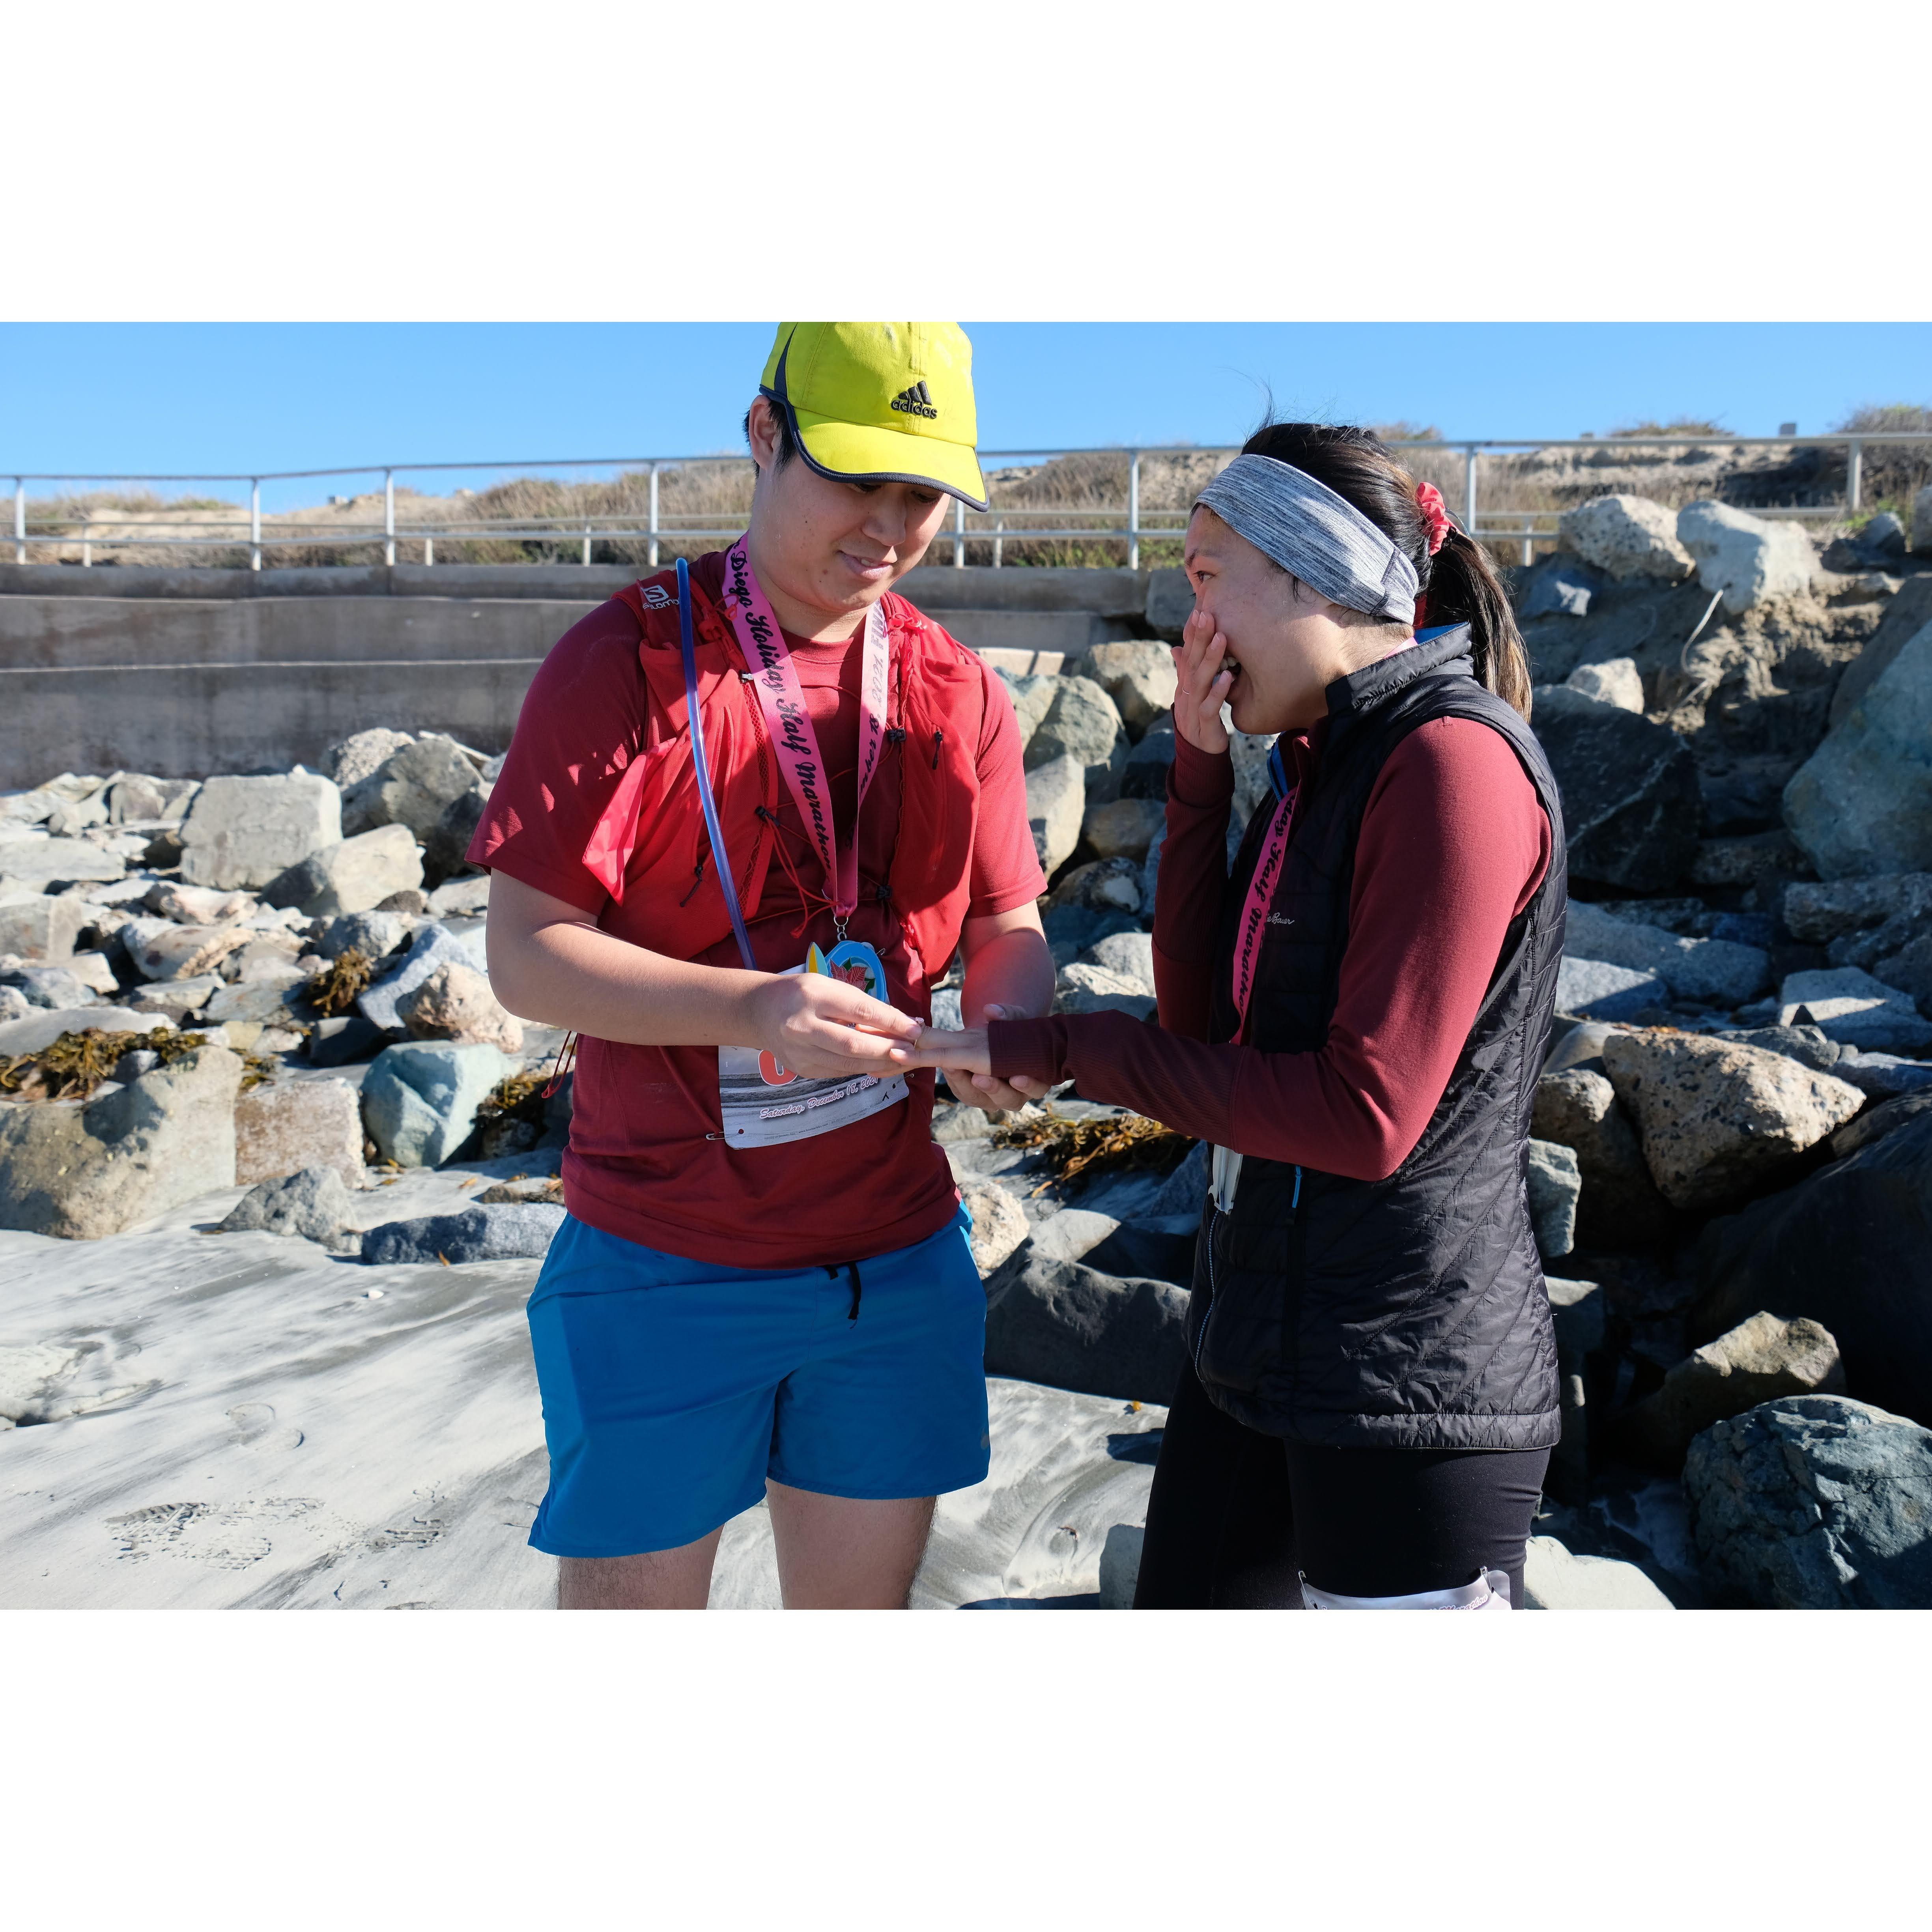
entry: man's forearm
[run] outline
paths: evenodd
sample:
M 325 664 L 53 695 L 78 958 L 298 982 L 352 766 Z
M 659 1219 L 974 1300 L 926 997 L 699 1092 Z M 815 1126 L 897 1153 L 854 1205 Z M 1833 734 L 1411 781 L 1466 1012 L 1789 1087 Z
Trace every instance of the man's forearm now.
M 1044 1016 L 1051 1007 L 1054 991 L 1054 974 L 1050 952 L 1036 927 L 1026 926 L 1009 930 L 985 941 L 967 961 L 962 998 L 963 1022 L 968 1028 L 984 1026 L 988 1005 L 999 1005 L 1029 1016 Z

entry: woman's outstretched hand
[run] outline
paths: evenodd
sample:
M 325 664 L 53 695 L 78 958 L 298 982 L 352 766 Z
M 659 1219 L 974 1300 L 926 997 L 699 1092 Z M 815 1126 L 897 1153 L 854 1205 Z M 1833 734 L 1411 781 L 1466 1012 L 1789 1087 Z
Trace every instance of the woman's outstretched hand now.
M 907 1068 L 934 1067 L 945 1072 L 948 1084 L 961 1099 L 989 1112 L 1016 1112 L 1031 1100 L 1044 1098 L 1050 1089 L 1047 1084 L 1022 1076 L 1006 1082 L 992 1075 L 988 1034 L 984 1028 L 950 1031 L 927 1027 L 910 1043 L 895 1044 L 888 1050 L 890 1059 Z M 1026 1017 L 994 1005 L 986 1008 L 988 1018 Z
M 1176 733 L 1198 749 L 1212 754 L 1226 754 L 1230 740 L 1221 718 L 1221 710 L 1232 682 L 1232 674 L 1222 668 L 1228 640 L 1215 627 L 1212 614 L 1198 610 L 1186 620 L 1181 645 L 1174 647 L 1172 655 L 1179 684 L 1172 711 Z

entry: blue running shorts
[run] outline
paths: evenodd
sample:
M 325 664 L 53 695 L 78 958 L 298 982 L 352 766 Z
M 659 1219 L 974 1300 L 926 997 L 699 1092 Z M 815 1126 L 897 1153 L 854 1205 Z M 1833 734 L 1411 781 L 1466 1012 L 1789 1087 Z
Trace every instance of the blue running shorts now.
M 986 1296 L 968 1247 L 969 1216 L 964 1208 L 946 1227 L 920 1244 L 836 1268 L 740 1269 L 660 1252 L 566 1218 L 553 1241 L 527 1308 L 550 1458 L 550 1484 L 528 1539 L 536 1549 L 555 1556 L 598 1558 L 673 1549 L 695 1541 L 762 1498 L 766 1478 L 814 1492 L 866 1500 L 930 1496 L 980 1482 L 988 1471 L 988 1428 L 983 1363 Z

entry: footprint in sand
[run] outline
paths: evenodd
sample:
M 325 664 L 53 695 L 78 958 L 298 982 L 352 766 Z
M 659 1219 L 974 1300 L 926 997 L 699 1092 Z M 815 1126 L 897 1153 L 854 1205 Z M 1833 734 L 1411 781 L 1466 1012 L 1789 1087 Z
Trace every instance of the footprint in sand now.
M 230 1570 L 243 1569 L 270 1555 L 273 1545 L 270 1531 L 308 1518 L 322 1508 L 320 1499 L 268 1498 L 228 1504 L 193 1502 L 154 1505 L 107 1519 L 106 1526 L 119 1537 L 122 1559 L 142 1562 L 159 1552 Z
M 301 1446 L 305 1438 L 302 1430 L 292 1426 L 276 1426 L 276 1412 L 272 1405 L 262 1402 L 244 1402 L 226 1411 L 227 1419 L 236 1426 L 236 1432 L 226 1439 L 232 1444 L 258 1451 L 290 1450 Z

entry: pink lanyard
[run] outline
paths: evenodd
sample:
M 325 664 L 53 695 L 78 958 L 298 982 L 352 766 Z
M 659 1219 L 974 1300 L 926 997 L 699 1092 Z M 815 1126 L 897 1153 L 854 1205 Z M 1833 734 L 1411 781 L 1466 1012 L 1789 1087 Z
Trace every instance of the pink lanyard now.
M 1281 874 L 1297 794 L 1293 789 L 1276 806 L 1246 895 L 1236 935 L 1233 969 L 1233 996 L 1238 1016 L 1237 1040 L 1244 1036 L 1256 968 L 1273 894 Z
M 833 895 L 833 910 L 841 938 L 858 902 L 857 820 L 879 760 L 887 707 L 890 650 L 883 609 L 875 603 L 866 614 L 862 669 L 860 726 L 853 835 L 843 854 L 838 852 L 825 766 L 797 675 L 779 626 L 748 562 L 746 533 L 726 550 L 723 606 L 749 665 L 769 734 L 806 832 L 814 842 Z

